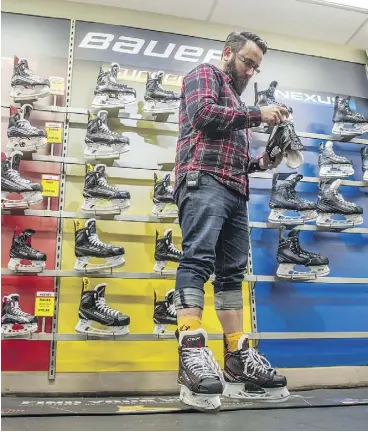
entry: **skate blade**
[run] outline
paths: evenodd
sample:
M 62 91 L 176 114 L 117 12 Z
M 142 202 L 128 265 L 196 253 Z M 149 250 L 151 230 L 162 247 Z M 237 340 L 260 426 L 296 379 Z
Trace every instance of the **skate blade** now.
M 101 326 L 101 328 L 93 327 L 93 324 L 100 325 L 100 324 L 89 321 L 80 320 L 75 328 L 76 333 L 85 334 L 88 336 L 101 338 L 113 336 L 124 336 L 130 333 L 128 326 L 116 327 L 111 327 Z
M 112 161 L 116 160 L 120 158 L 120 154 L 119 153 L 104 155 L 99 155 L 95 154 L 93 155 L 89 155 L 84 153 L 84 159 L 87 161 L 93 162 L 94 161 L 98 162 L 99 161 L 106 161 L 110 160 Z
M 244 384 L 238 383 L 226 383 L 224 389 L 223 396 L 234 399 L 239 399 L 252 401 L 263 402 L 285 402 L 290 398 L 290 394 L 287 387 L 269 389 L 267 388 L 263 388 L 263 393 L 248 392 L 244 390 Z
M 37 263 L 37 267 L 32 267 L 32 265 L 21 264 L 13 261 L 11 258 L 8 264 L 8 269 L 12 270 L 13 272 L 20 273 L 39 273 L 43 272 L 44 267 L 45 268 L 46 264 L 45 262 L 39 263 Z
M 81 272 L 88 273 L 111 273 L 113 268 L 123 267 L 125 264 L 125 259 L 122 257 L 117 257 L 109 258 L 110 260 L 103 263 L 99 263 L 89 262 L 90 259 L 95 260 L 103 260 L 104 258 L 85 257 L 80 260 L 77 258 L 76 262 L 74 266 L 74 270 Z
M 283 279 L 294 280 L 312 280 L 321 277 L 326 276 L 330 273 L 330 269 L 327 265 L 315 266 L 311 266 L 308 271 L 303 271 L 295 270 L 296 264 L 280 264 L 277 270 L 276 274 L 279 278 Z
M 159 338 L 165 339 L 166 338 L 173 338 L 175 334 L 175 331 L 168 331 L 167 328 L 170 324 L 156 324 L 153 333 L 155 335 Z
M 28 325 L 18 324 L 3 324 L 1 330 L 1 332 L 4 338 L 15 338 L 20 337 L 29 336 L 33 333 L 37 332 L 38 328 L 37 324 Z M 21 329 L 17 329 L 13 330 L 14 326 L 23 326 L 23 328 Z
M 121 211 L 120 212 L 120 208 L 117 207 L 108 209 L 89 209 L 81 207 L 81 212 L 85 214 L 85 215 L 94 216 L 111 216 L 120 215 Z
M 270 223 L 286 225 L 296 225 L 303 224 L 307 222 L 315 221 L 318 216 L 317 211 L 306 211 L 304 215 L 301 214 L 294 216 L 283 214 L 273 210 L 269 215 L 268 219 Z
M 177 273 L 177 269 L 175 268 L 166 268 L 167 262 L 165 261 L 159 261 L 161 262 L 156 262 L 156 263 L 153 270 L 154 272 L 162 275 L 174 275 Z
M 221 402 L 220 395 L 202 395 L 196 394 L 192 392 L 188 389 L 185 386 L 181 385 L 180 398 L 180 403 L 185 409 L 189 408 L 194 409 L 201 412 L 208 413 L 216 413 L 220 411 L 221 407 Z
M 368 170 L 366 171 L 365 172 L 363 177 L 363 181 L 367 181 L 368 183 Z
M 363 222 L 363 218 L 364 217 L 361 216 L 354 218 L 354 220 L 338 219 L 334 219 L 330 218 L 326 220 L 327 219 L 321 219 L 319 216 L 316 221 L 316 225 L 321 227 L 333 229 L 338 229 L 351 228 L 362 224 Z

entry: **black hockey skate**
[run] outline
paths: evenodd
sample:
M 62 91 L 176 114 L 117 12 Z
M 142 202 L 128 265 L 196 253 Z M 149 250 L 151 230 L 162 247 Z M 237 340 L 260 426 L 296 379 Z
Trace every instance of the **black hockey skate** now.
M 285 162 L 289 167 L 294 169 L 299 167 L 303 163 L 304 159 L 301 151 L 305 149 L 295 132 L 293 123 L 291 121 L 287 121 L 273 128 L 267 143 L 265 150 L 271 161 L 274 161 L 277 155 L 283 154 Z
M 84 202 L 81 208 L 82 213 L 97 215 L 116 215 L 121 213 L 121 210 L 128 208 L 130 205 L 130 193 L 109 185 L 106 178 L 106 165 L 100 164 L 93 166 L 87 163 L 86 166 L 85 183 L 83 192 Z
M 368 117 L 365 116 L 351 109 L 349 105 L 351 98 L 350 96 L 345 97 L 341 96 L 336 96 L 335 101 L 334 108 L 333 121 L 334 125 L 331 133 L 343 136 L 358 135 L 368 133 Z
M 20 209 L 24 209 L 42 202 L 43 198 L 41 194 L 42 190 L 41 184 L 35 183 L 20 176 L 19 171 L 18 173 L 22 153 L 18 151 L 14 151 L 7 159 L 5 153 L 1 153 L 1 194 L 2 208 L 7 209 L 11 209 L 15 208 Z M 8 194 L 18 194 L 23 197 L 20 199 L 8 199 Z
M 333 228 L 347 228 L 362 224 L 363 222 L 363 209 L 354 203 L 345 201 L 342 195 L 338 191 L 342 181 L 338 179 L 332 183 L 328 182 L 321 184 L 317 204 L 317 208 L 318 216 L 316 221 L 316 225 L 319 226 Z
M 23 106 L 19 111 L 16 107 L 11 107 L 11 115 L 10 117 L 7 131 L 8 141 L 6 148 L 10 150 L 19 150 L 23 152 L 33 152 L 45 147 L 47 144 L 47 135 L 45 130 L 32 126 L 29 120 L 31 111 L 34 108 L 28 104 Z
M 94 117 L 90 113 L 87 127 L 87 131 L 85 141 L 86 146 L 84 152 L 84 158 L 87 160 L 119 159 L 120 155 L 129 151 L 130 149 L 130 142 L 129 138 L 114 132 L 109 129 L 107 121 L 107 111 L 102 110 Z
M 19 303 L 20 295 L 15 293 L 13 294 L 5 295 L 3 298 L 2 319 L 1 317 L 2 328 L 1 331 L 4 337 L 15 337 L 19 336 L 28 335 L 37 331 L 38 329 L 38 322 L 37 317 L 34 316 L 21 310 Z
M 164 232 L 164 237 L 159 239 L 159 234 L 156 229 L 156 232 L 155 258 L 156 262 L 154 268 L 154 272 L 161 273 L 172 274 L 176 274 L 176 269 L 170 269 L 164 270 L 167 265 L 167 261 L 174 262 L 179 262 L 180 258 L 181 258 L 183 253 L 176 248 L 172 241 L 172 231 L 173 230 L 169 229 Z
M 166 293 L 164 301 L 157 301 L 157 294 L 154 290 L 154 309 L 153 320 L 155 324 L 154 334 L 161 337 L 166 336 L 171 336 L 175 333 L 166 331 L 167 325 L 177 325 L 177 315 L 173 300 L 174 298 L 174 289 L 171 289 Z
M 363 178 L 364 181 L 368 181 L 368 145 L 362 147 L 361 150 L 362 164 Z
M 295 189 L 297 184 L 302 180 L 303 176 L 299 174 L 300 175 L 291 174 L 277 173 L 273 175 L 272 190 L 269 205 L 271 212 L 268 219 L 271 223 L 290 225 L 301 224 L 308 222 L 313 221 L 317 218 L 316 203 L 303 199 L 297 195 Z M 289 212 L 297 212 L 299 215 L 288 215 Z
M 322 142 L 319 145 L 319 150 L 320 152 L 318 161 L 319 167 L 319 176 L 322 178 L 335 178 L 348 177 L 354 174 L 354 170 L 353 166 L 352 161 L 345 157 L 341 156 L 335 154 L 332 141 L 326 141 L 325 147 Z
M 224 388 L 223 395 L 230 398 L 246 400 L 263 401 L 283 401 L 287 400 L 290 394 L 287 388 L 287 381 L 285 377 L 277 373 L 277 371 L 271 367 L 270 363 L 254 349 L 249 347 L 248 340 L 245 335 L 240 338 L 237 351 L 229 351 L 226 346 L 226 341 L 224 340 L 225 349 L 224 350 L 224 370 L 223 374 L 224 384 Z
M 112 268 L 123 266 L 125 262 L 123 255 L 125 254 L 124 248 L 101 242 L 96 231 L 96 219 L 88 219 L 83 228 L 79 220 L 74 220 L 75 230 L 75 254 L 77 258 L 74 267 L 75 270 L 87 273 L 90 272 L 97 272 L 107 269 L 111 271 Z M 91 263 L 88 261 L 92 258 L 104 259 L 105 263 Z
M 37 273 L 42 272 L 45 267 L 47 258 L 46 254 L 32 248 L 31 245 L 31 238 L 35 233 L 35 231 L 31 229 L 26 229 L 22 231 L 19 227 L 16 227 L 14 233 L 11 247 L 9 253 L 10 259 L 8 265 L 9 269 L 15 272 Z
M 178 382 L 180 386 L 180 401 L 185 405 L 202 412 L 218 412 L 221 407 L 221 402 L 220 397 L 223 391 L 222 374 L 219 366 L 213 356 L 212 352 L 207 346 L 207 335 L 204 330 L 200 329 L 194 331 L 188 331 L 180 332 L 179 339 L 179 363 Z
M 291 115 L 293 111 L 292 108 L 284 104 L 277 101 L 275 97 L 275 91 L 277 87 L 278 83 L 277 81 L 272 81 L 267 89 L 262 91 L 258 90 L 258 88 L 257 83 L 254 84 L 255 90 L 255 105 L 260 107 L 265 106 L 280 106 L 286 108 Z
M 36 75 L 29 69 L 27 60 L 15 58 L 14 64 L 13 75 L 11 79 L 11 87 L 12 87 L 10 95 L 16 102 L 34 100 L 48 96 L 50 92 L 50 84 L 49 80 L 40 77 Z
M 166 90 L 162 87 L 162 80 L 164 76 L 164 72 L 162 71 L 151 73 L 147 73 L 146 91 L 144 98 L 145 101 L 143 111 L 151 113 L 171 113 L 179 108 L 180 99 L 180 95 L 172 91 Z
M 120 67 L 118 63 L 112 63 L 108 71 L 104 72 L 100 66 L 100 71 L 97 79 L 97 83 L 95 92 L 95 97 L 92 103 L 92 107 L 97 108 L 123 108 L 127 105 L 136 102 L 136 93 L 135 89 L 117 81 L 117 78 Z
M 122 314 L 119 311 L 108 306 L 105 300 L 105 291 L 107 284 L 105 283 L 98 284 L 93 290 L 84 290 L 86 286 L 89 286 L 89 282 L 87 278 L 83 278 L 83 287 L 78 314 L 80 319 L 75 329 L 78 333 L 82 333 L 90 335 L 104 336 L 115 335 L 124 335 L 129 334 L 130 317 Z
M 328 266 L 329 262 L 328 258 L 313 252 L 307 252 L 300 247 L 299 240 L 299 230 L 295 229 L 291 230 L 286 238 L 283 237 L 284 229 L 283 227 L 280 232 L 279 244 L 277 254 L 277 260 L 279 264 L 277 271 L 277 277 L 293 280 L 307 280 L 328 275 L 330 271 Z M 307 272 L 295 269 L 296 266 L 303 266 L 308 267 L 309 271 Z
M 152 210 L 152 214 L 157 217 L 161 218 L 170 217 L 178 217 L 177 209 L 173 195 L 173 189 L 170 183 L 170 174 L 166 174 L 160 181 L 155 172 L 154 175 L 154 186 L 153 201 L 154 205 Z

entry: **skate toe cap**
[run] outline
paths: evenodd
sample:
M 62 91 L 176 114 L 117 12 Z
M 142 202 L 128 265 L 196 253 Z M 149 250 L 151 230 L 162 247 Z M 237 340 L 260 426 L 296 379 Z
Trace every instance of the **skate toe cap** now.
M 113 246 L 111 250 L 113 256 L 117 256 L 124 255 L 125 251 L 123 247 L 121 247 Z
M 223 386 L 220 380 L 221 379 L 209 378 L 204 378 L 198 385 L 198 391 L 199 393 L 212 394 L 222 394 L 223 390 Z
M 286 387 L 287 385 L 287 380 L 285 376 L 281 375 L 280 375 L 276 373 L 273 377 L 273 385 L 277 387 Z

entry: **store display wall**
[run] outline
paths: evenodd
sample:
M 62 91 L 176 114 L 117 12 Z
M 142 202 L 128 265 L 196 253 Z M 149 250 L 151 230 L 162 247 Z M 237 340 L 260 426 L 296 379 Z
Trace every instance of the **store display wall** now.
M 125 216 L 151 216 L 154 172 L 162 178 L 161 163 L 173 163 L 177 133 L 177 112 L 158 122 L 143 116 L 146 72 L 165 71 L 164 87 L 179 92 L 181 79 L 190 70 L 204 60 L 217 64 L 223 43 L 197 38 L 125 27 L 82 22 L 76 22 L 70 107 L 90 109 L 100 67 L 106 70 L 112 61 L 120 64 L 120 79 L 137 90 L 137 104 L 126 106 L 126 116 L 107 119 L 110 129 L 130 138 L 130 152 L 122 156 L 110 170 L 109 183 L 119 185 L 131 193 L 131 207 L 124 211 Z M 367 331 L 368 300 L 366 295 L 367 285 L 325 284 L 321 281 L 313 284 L 282 282 L 257 282 L 255 286 L 255 316 L 252 323 L 252 307 L 248 284 L 243 285 L 245 331 L 256 330 L 262 332 Z M 279 81 L 278 99 L 293 107 L 296 131 L 329 134 L 332 126 L 333 97 L 339 94 L 352 95 L 359 112 L 368 113 L 368 87 L 363 65 L 270 50 L 262 65 L 262 73 L 255 78 L 260 89 L 266 88 L 271 80 Z M 57 342 L 56 372 L 171 371 L 177 368 L 176 341 L 69 341 Z M 2 64 L 6 69 L 2 90 L 2 106 L 9 105 L 8 92 L 14 55 L 27 58 L 32 68 L 44 76 L 57 75 L 67 79 L 67 61 L 70 23 L 65 20 L 3 14 L 4 43 Z M 347 340 L 261 341 L 260 348 L 276 367 L 299 367 L 365 364 L 368 353 L 366 340 Z M 154 264 L 155 231 L 162 233 L 168 228 L 173 228 L 174 243 L 180 247 L 180 227 L 170 221 L 159 223 L 97 220 L 98 235 L 103 242 L 124 246 L 126 263 L 122 271 L 136 273 L 152 273 Z M 91 278 L 91 289 L 98 283 L 107 282 L 106 296 L 108 304 L 131 317 L 130 334 L 151 334 L 153 329 L 153 293 L 155 289 L 161 299 L 174 284 L 173 280 L 101 278 Z M 368 235 L 310 231 L 301 231 L 301 240 L 306 248 L 326 255 L 330 258 L 331 277 L 367 277 Z M 26 216 L 3 216 L 3 247 L 2 268 L 7 266 L 7 254 L 14 224 L 19 222 L 37 230 L 36 238 L 43 239 L 43 227 L 48 223 L 47 252 L 43 242 L 41 247 L 48 253 L 47 268 L 54 268 L 55 262 L 57 219 Z M 73 334 L 77 321 L 82 282 L 81 277 L 62 277 L 60 281 L 57 333 Z M 253 272 L 259 275 L 275 275 L 278 230 L 253 228 L 251 237 Z M 66 176 L 63 211 L 79 213 L 83 200 L 85 166 L 76 164 L 64 164 Z M 271 180 L 252 178 L 251 183 L 250 222 L 267 222 Z M 48 370 L 44 351 L 38 350 L 40 361 L 16 366 L 11 360 L 16 353 L 49 342 L 3 341 L 7 360 L 3 364 L 3 370 Z M 87 122 L 86 114 L 71 114 L 66 156 L 82 160 Z M 62 219 L 61 270 L 72 270 L 75 262 L 73 218 Z M 307 177 L 318 177 L 318 145 L 320 140 L 303 138 L 305 162 L 298 171 Z M 58 163 L 23 160 L 21 167 L 29 178 L 43 173 L 60 174 L 62 167 Z M 222 332 L 213 308 L 213 287 L 208 283 L 206 289 L 206 306 L 203 323 L 209 334 Z M 349 143 L 335 143 L 335 151 L 348 156 L 353 162 L 356 174 L 351 180 L 361 180 L 360 145 Z M 362 227 L 368 227 L 367 187 L 342 186 L 344 196 L 363 207 L 366 216 Z M 3 276 L 3 286 L 12 283 L 25 298 L 25 310 L 32 312 L 33 291 L 25 288 L 26 277 Z M 33 110 L 31 121 L 40 126 L 47 121 L 65 121 L 65 114 Z M 298 185 L 298 190 L 308 199 L 317 200 L 317 182 Z M 2 141 L 5 145 L 9 110 L 2 107 Z M 42 288 L 37 285 L 37 290 L 53 291 L 54 279 L 41 277 Z M 259 154 L 265 146 L 267 134 L 261 140 L 254 138 L 253 155 Z M 222 341 L 209 341 L 220 364 L 222 357 Z M 254 92 L 251 84 L 243 99 L 250 104 L 254 104 Z M 51 209 L 59 209 L 58 199 L 51 199 Z M 65 98 L 58 97 L 58 106 L 65 105 Z M 20 24 L 27 32 L 14 32 Z M 349 354 L 341 355 L 341 343 Z M 292 171 L 283 164 L 280 172 Z M 40 104 L 51 105 L 50 100 L 44 99 Z M 61 154 L 61 148 L 57 147 L 54 154 Z M 43 152 L 50 154 L 50 145 Z M 45 208 L 45 202 L 37 208 Z

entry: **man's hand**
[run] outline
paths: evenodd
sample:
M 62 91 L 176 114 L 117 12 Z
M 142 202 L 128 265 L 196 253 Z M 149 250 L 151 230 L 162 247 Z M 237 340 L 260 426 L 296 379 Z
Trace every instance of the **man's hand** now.
M 279 154 L 276 156 L 274 161 L 271 161 L 270 158 L 266 152 L 261 156 L 261 157 L 259 160 L 259 164 L 261 169 L 273 169 L 280 165 L 282 161 L 283 157 L 283 155 L 281 154 Z
M 289 115 L 289 113 L 287 109 L 283 107 L 279 107 L 263 106 L 265 107 L 260 107 L 261 115 L 261 120 L 265 123 L 272 126 L 277 125 L 281 123 L 287 119 Z

